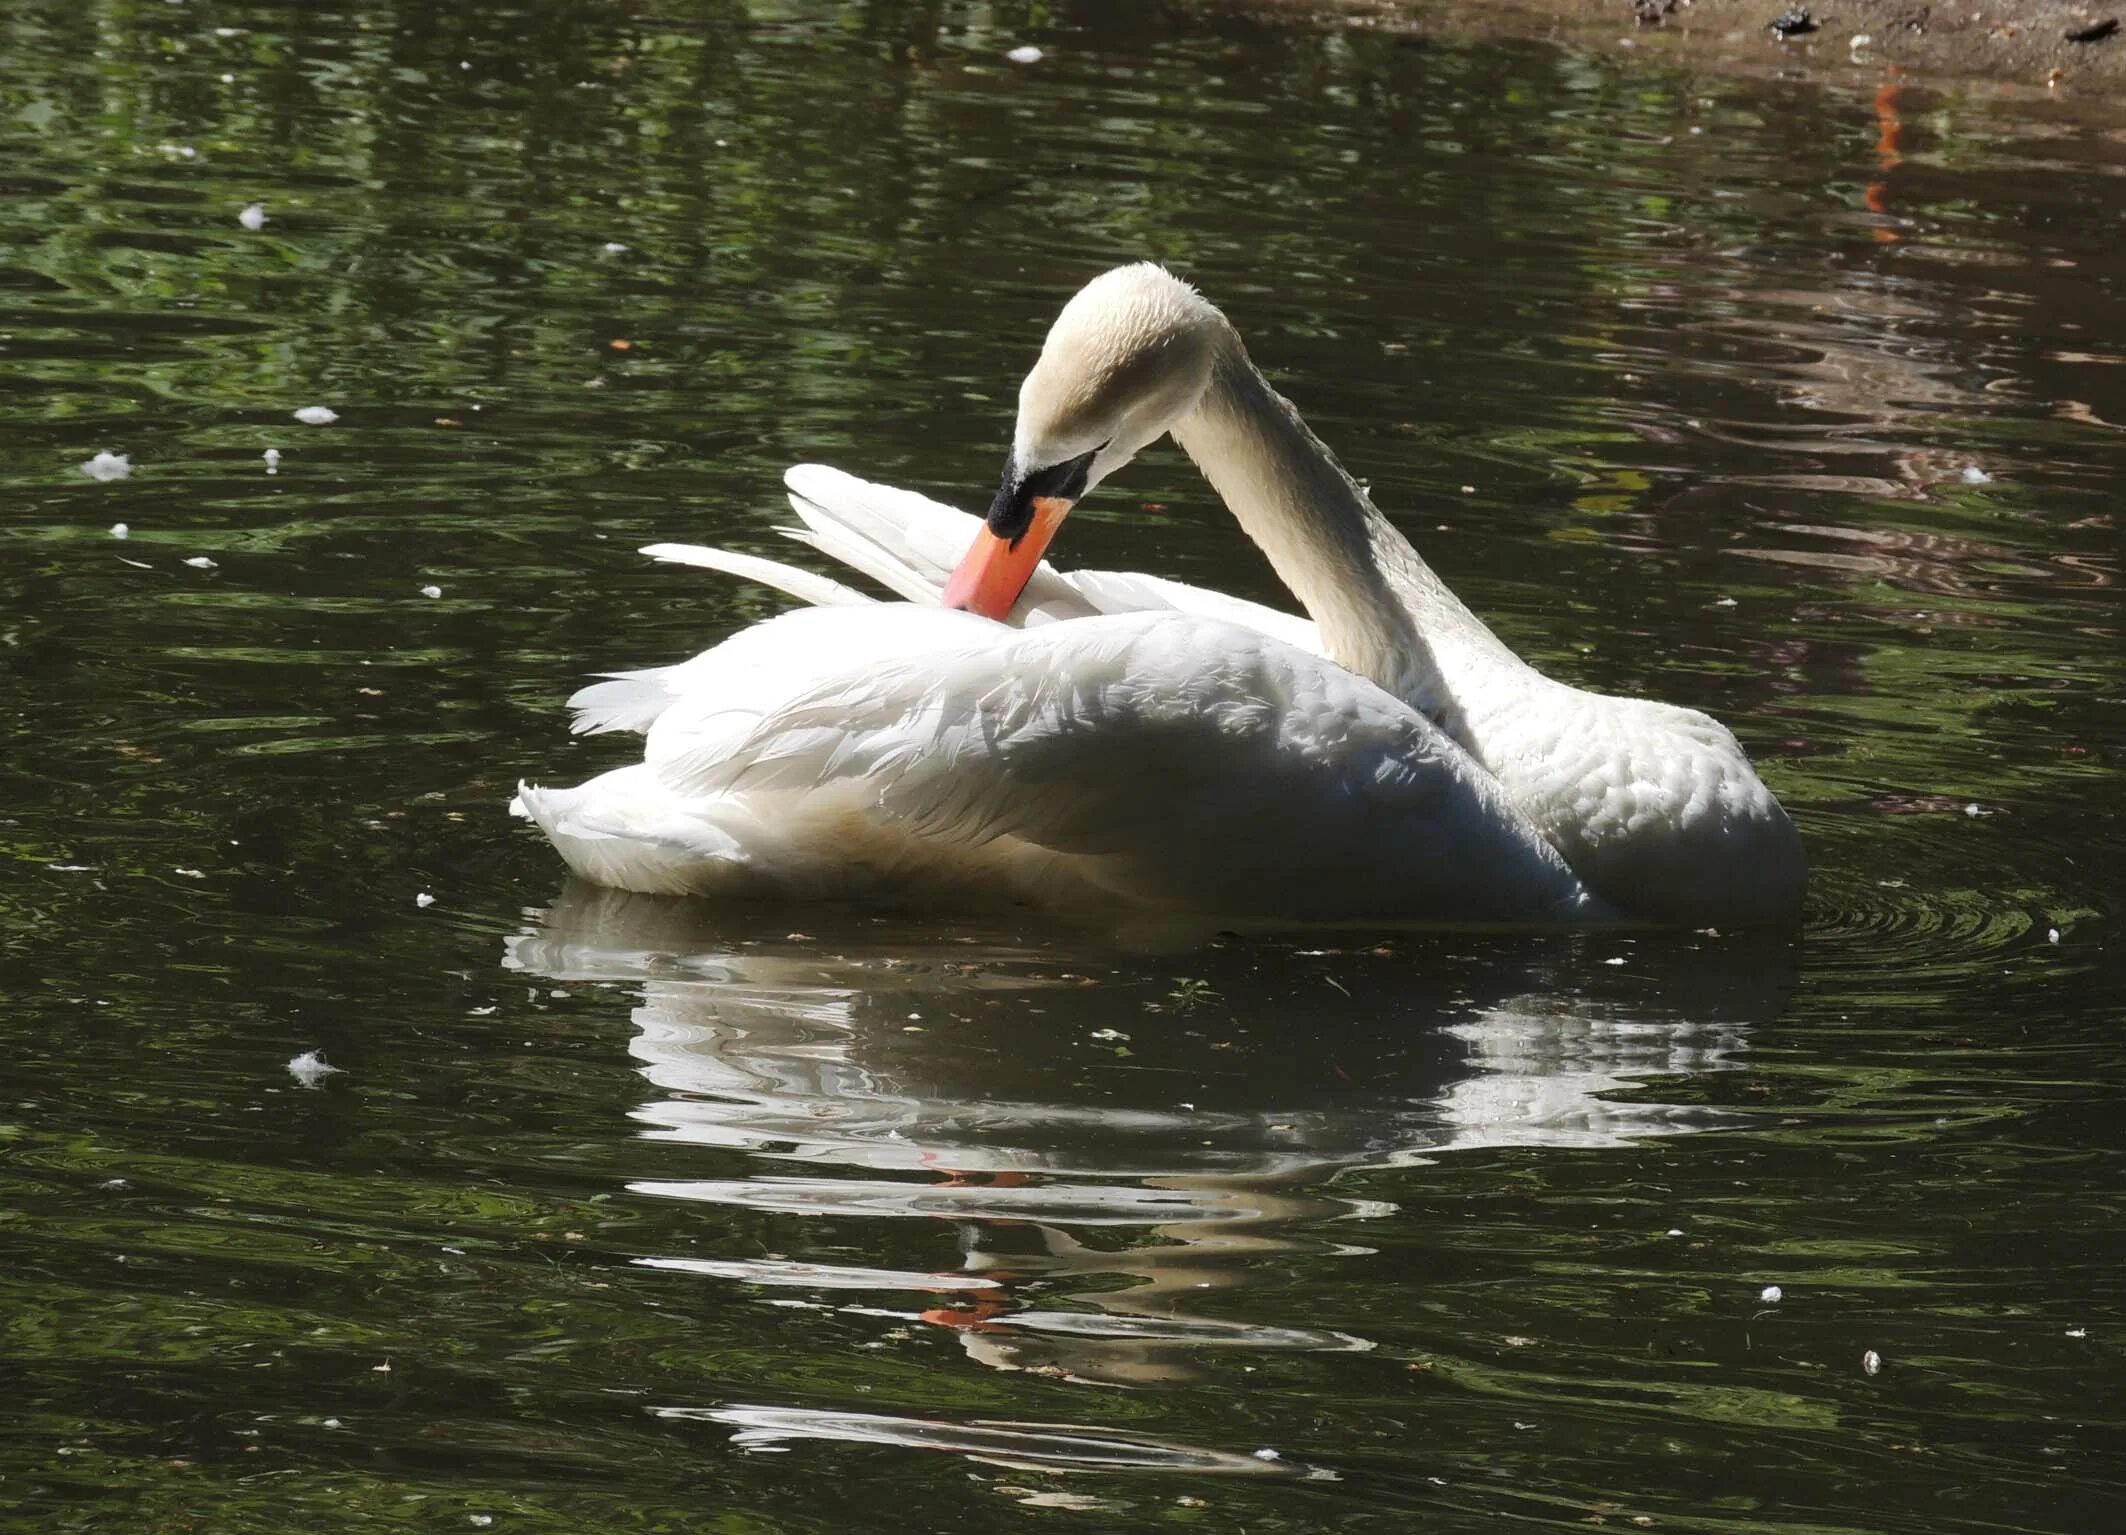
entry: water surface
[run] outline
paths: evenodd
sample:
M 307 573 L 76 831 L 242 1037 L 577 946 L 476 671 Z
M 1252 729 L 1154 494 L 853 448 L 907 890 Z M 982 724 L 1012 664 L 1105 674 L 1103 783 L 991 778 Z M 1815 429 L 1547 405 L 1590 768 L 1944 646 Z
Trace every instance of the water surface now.
M 1460 1530 L 1621 1525 L 1729 1531 L 2094 1531 L 2123 1516 L 2120 762 L 2126 743 L 2119 523 L 2126 143 L 2113 123 L 1856 77 L 1851 91 L 1690 77 L 1538 45 L 1418 42 L 1201 6 L 19 3 L 0 27 L 0 827 L 11 857 L 1 910 L 0 1529 L 816 1531 L 1011 1527 Z M 973 925 L 643 900 L 567 885 L 549 849 L 501 813 L 518 776 L 568 782 L 623 759 L 625 742 L 570 740 L 561 700 L 588 672 L 676 659 L 778 607 L 771 593 L 638 558 L 660 537 L 774 550 L 781 467 L 812 458 L 977 505 L 1005 450 L 1016 383 L 1061 298 L 1104 264 L 1166 259 L 1232 312 L 1260 361 L 1478 612 L 1556 675 L 1707 708 L 1735 727 L 1803 828 L 1815 869 L 1804 937 L 1320 935 L 1148 948 L 1003 914 Z M 1155 570 L 1275 601 L 1270 574 L 1171 450 L 1149 455 L 1073 517 L 1065 562 Z

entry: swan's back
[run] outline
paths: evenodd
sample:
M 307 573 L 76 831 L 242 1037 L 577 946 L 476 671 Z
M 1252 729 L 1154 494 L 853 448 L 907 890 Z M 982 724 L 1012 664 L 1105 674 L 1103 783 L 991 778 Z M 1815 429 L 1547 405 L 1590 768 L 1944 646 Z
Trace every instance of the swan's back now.
M 1462 733 L 1477 745 L 1478 759 L 1587 883 L 1634 917 L 1699 926 L 1755 926 L 1790 921 L 1800 912 L 1807 867 L 1798 831 L 1730 731 L 1700 711 L 1654 701 L 1595 694 L 1546 679 L 1528 669 L 1510 701 L 1503 697 Z
M 1571 920 L 1607 913 L 1491 781 L 1413 709 L 1338 667 L 1245 628 L 1170 613 L 1100 617 L 1018 633 L 942 611 L 881 605 L 796 611 L 754 628 L 690 664 L 691 680 L 651 724 L 643 762 L 571 791 L 524 790 L 521 802 L 582 874 L 634 888 L 893 898 L 904 903 L 992 900 L 1285 919 L 1410 918 L 1505 922 Z M 821 661 L 776 680 L 757 663 L 779 646 Z

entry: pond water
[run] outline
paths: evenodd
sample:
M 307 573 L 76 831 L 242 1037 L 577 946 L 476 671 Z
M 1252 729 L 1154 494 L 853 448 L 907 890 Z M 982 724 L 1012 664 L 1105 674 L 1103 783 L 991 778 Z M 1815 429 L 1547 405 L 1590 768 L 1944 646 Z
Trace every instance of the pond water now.
M 1856 71 L 1850 89 L 1688 76 L 1540 45 L 1411 40 L 1209 4 L 288 3 L 11 0 L 0 21 L 0 830 L 11 853 L 0 911 L 0 1528 L 8 1531 L 1149 1529 L 2099 1531 L 2126 1519 L 2126 968 L 2120 961 L 2126 419 L 2126 131 L 2067 106 L 1923 90 Z M 780 469 L 813 458 L 976 506 L 995 481 L 1020 375 L 1061 299 L 1104 264 L 1168 260 L 1235 315 L 1258 359 L 1478 612 L 1557 676 L 1708 708 L 1735 727 L 1803 828 L 1814 870 L 1803 937 L 1337 934 L 1148 948 L 1000 913 L 988 926 L 659 901 L 567 886 L 550 848 L 502 811 L 519 776 L 568 783 L 626 757 L 626 741 L 570 739 L 561 701 L 590 672 L 677 659 L 780 605 L 763 590 L 638 557 L 658 537 L 776 550 Z M 1114 480 L 1073 519 L 1062 563 L 1156 570 L 1274 600 L 1270 573 L 1170 448 Z

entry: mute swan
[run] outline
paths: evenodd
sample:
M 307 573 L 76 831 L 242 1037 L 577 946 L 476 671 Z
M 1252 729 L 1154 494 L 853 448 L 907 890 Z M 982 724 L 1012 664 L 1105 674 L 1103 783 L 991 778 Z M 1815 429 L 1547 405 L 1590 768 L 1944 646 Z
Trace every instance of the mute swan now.
M 644 552 L 765 582 L 815 605 L 759 624 L 682 665 L 618 675 L 573 697 L 577 731 L 646 730 L 645 759 L 572 790 L 521 789 L 516 803 L 584 877 L 633 890 L 876 894 L 911 900 L 997 894 L 1054 906 L 1111 905 L 1260 917 L 1782 923 L 1797 915 L 1806 871 L 1798 834 L 1729 731 L 1696 710 L 1575 690 L 1530 668 L 1458 601 L 1254 367 L 1224 314 L 1156 265 L 1138 263 L 1096 277 L 1063 308 L 1024 384 L 1005 478 L 984 520 L 813 465 L 785 476 L 803 529 L 785 530 L 909 599 L 883 605 L 834 580 L 762 558 L 679 544 Z M 1040 558 L 1075 500 L 1168 432 L 1198 465 L 1313 621 L 1153 576 L 1055 570 Z

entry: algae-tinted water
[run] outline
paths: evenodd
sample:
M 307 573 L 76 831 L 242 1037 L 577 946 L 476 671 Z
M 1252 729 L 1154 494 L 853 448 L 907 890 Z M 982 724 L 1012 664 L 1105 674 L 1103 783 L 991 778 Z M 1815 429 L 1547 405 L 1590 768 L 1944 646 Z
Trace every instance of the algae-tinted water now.
M 2099 1531 L 2122 1518 L 2121 760 L 2126 730 L 2120 587 L 2126 147 L 2068 105 L 1689 78 L 1544 47 L 1419 42 L 1207 6 L 15 3 L 0 15 L 0 823 L 9 858 L 0 909 L 0 1530 L 775 1531 L 1644 1527 L 1728 1531 Z M 551 851 L 502 812 L 519 776 L 567 783 L 624 758 L 626 742 L 570 740 L 560 700 L 589 672 L 676 659 L 778 606 L 768 592 L 638 558 L 659 537 L 775 549 L 781 468 L 812 458 L 979 506 L 1003 459 L 1017 379 L 1060 299 L 1103 264 L 1167 259 L 1234 313 L 1263 364 L 1478 611 L 1558 676 L 1706 707 L 1734 725 L 1804 829 L 1816 871 L 1804 938 L 1336 936 L 1143 951 L 1003 915 L 984 926 L 691 906 L 566 889 Z M 1170 450 L 1107 485 L 1071 522 L 1064 563 L 1152 569 L 1274 599 L 1270 574 Z M 287 1063 L 319 1048 L 338 1074 L 298 1081 Z

